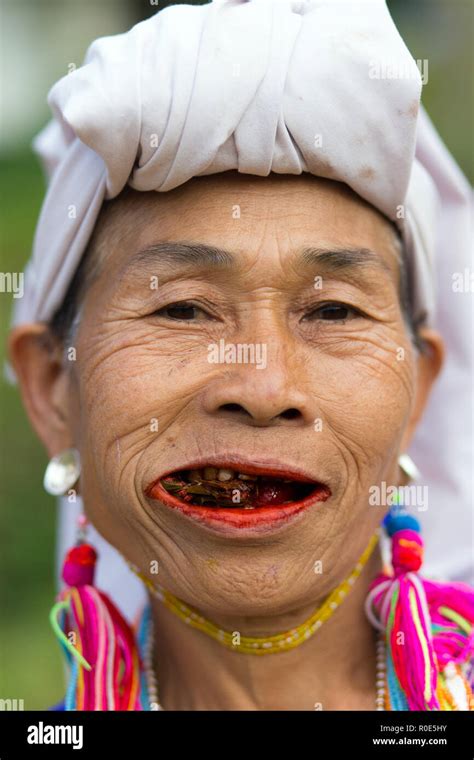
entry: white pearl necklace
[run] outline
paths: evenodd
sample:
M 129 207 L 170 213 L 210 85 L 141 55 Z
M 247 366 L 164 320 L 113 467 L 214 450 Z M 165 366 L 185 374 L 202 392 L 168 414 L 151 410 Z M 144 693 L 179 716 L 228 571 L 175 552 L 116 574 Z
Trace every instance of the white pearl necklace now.
M 147 688 L 149 708 L 150 711 L 163 711 L 164 709 L 159 701 L 157 680 L 153 664 L 153 655 L 154 645 L 153 624 L 150 619 L 149 632 L 145 645 L 144 656 L 144 666 Z M 376 645 L 376 694 L 375 707 L 376 711 L 384 711 L 385 707 L 386 691 L 387 687 L 386 682 L 386 653 L 384 640 L 381 634 Z
M 150 619 L 149 626 L 148 635 L 145 643 L 143 659 L 144 659 L 144 666 L 147 688 L 147 693 L 150 711 L 157 711 L 164 710 L 159 701 L 157 681 L 153 664 L 154 640 L 154 632 L 152 619 Z
M 376 648 L 376 697 L 375 706 L 376 711 L 385 711 L 385 705 L 387 689 L 386 672 L 386 648 L 383 635 L 380 635 L 377 641 Z

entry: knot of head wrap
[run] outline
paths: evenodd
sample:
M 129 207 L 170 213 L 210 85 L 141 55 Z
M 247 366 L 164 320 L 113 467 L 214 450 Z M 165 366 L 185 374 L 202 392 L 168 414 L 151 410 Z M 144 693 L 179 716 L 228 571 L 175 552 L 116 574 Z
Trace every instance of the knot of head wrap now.
M 169 191 L 194 176 L 236 169 L 240 172 L 266 176 L 271 172 L 293 174 L 305 172 L 346 182 L 353 190 L 395 220 L 397 207 L 405 200 L 415 148 L 416 125 L 421 89 L 421 76 L 394 25 L 383 2 L 370 2 L 370 12 L 362 12 L 367 2 L 307 2 L 213 2 L 201 7 L 179 6 L 169 7 L 125 34 L 96 40 L 89 49 L 83 66 L 59 81 L 52 89 L 48 101 L 64 133 L 64 143 L 78 138 L 98 154 L 105 164 L 107 197 L 115 197 L 127 182 L 138 191 Z M 378 78 L 374 63 L 383 60 L 396 61 L 404 75 L 394 79 Z

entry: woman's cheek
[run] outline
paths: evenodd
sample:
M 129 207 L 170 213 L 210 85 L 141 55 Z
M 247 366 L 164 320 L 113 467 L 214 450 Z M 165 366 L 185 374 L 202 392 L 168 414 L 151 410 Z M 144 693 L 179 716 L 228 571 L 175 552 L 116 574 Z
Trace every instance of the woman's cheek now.
M 319 368 L 315 364 L 312 375 L 315 395 L 321 394 L 321 407 L 323 422 L 325 417 L 329 429 L 337 442 L 356 458 L 365 460 L 365 465 L 370 467 L 370 462 L 374 463 L 392 449 L 401 436 L 409 418 L 413 401 L 415 382 L 415 367 L 412 348 L 409 344 L 391 342 L 389 350 L 380 341 L 374 346 L 360 343 L 357 351 L 343 357 L 326 357 L 326 362 L 320 361 Z M 397 354 L 398 348 L 403 349 Z
M 189 352 L 185 362 L 181 351 L 176 357 L 143 347 L 129 345 L 113 352 L 90 365 L 81 368 L 82 381 L 80 390 L 83 425 L 81 439 L 96 450 L 96 459 L 106 471 L 117 471 L 117 463 L 122 469 L 158 440 L 170 427 L 185 422 L 182 412 L 187 409 L 186 419 L 190 417 L 192 403 L 217 369 L 202 357 L 202 351 Z

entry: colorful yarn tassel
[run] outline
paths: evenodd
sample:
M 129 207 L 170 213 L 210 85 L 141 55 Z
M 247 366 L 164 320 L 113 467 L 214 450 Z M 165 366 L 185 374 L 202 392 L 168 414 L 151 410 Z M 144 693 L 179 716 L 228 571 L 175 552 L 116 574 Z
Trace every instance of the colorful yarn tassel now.
M 472 681 L 474 654 L 474 589 L 463 583 L 438 583 L 423 579 L 417 574 L 422 564 L 424 547 L 418 521 L 401 506 L 391 510 L 384 520 L 384 526 L 392 542 L 392 567 L 379 574 L 372 583 L 366 603 L 367 617 L 377 629 L 384 631 L 391 674 L 390 695 L 392 704 L 406 705 L 405 709 L 429 711 L 448 709 L 474 709 L 472 693 Z M 464 692 L 464 698 L 459 698 L 460 685 Z M 455 697 L 451 687 L 455 687 Z
M 133 631 L 107 595 L 93 586 L 95 565 L 97 557 L 95 550 L 86 543 L 81 543 L 70 550 L 65 559 L 62 576 L 67 586 L 60 594 L 50 614 L 51 623 L 71 666 L 71 677 L 66 696 L 65 710 L 90 710 L 94 711 L 117 710 L 142 710 L 140 695 L 140 683 L 143 670 Z

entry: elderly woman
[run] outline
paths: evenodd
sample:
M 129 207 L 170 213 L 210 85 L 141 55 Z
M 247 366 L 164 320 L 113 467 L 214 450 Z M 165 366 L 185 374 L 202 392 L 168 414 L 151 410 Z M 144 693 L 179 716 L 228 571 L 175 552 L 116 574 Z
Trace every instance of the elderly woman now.
M 62 589 L 50 617 L 71 665 L 64 710 L 424 710 L 471 709 L 474 595 L 467 584 L 427 581 L 418 574 L 424 550 L 416 511 L 427 505 L 402 498 L 415 469 L 406 454 L 443 364 L 444 350 L 433 302 L 439 196 L 457 256 L 466 255 L 466 185 L 424 114 L 417 120 L 421 77 L 382 3 L 262 2 L 255 0 L 168 8 L 123 35 L 94 42 L 82 67 L 58 82 L 49 96 L 55 118 L 36 143 L 50 175 L 50 186 L 40 218 L 23 301 L 16 312 L 9 353 L 30 419 L 52 458 L 44 479 L 47 491 L 83 502 L 76 543 L 65 558 Z M 146 585 L 148 600 L 135 625 L 94 582 L 95 549 L 87 540 L 88 522 L 117 550 Z M 395 63 L 406 73 L 399 77 L 374 76 L 374 61 Z M 391 556 L 384 558 L 379 541 L 382 532 L 391 538 Z

